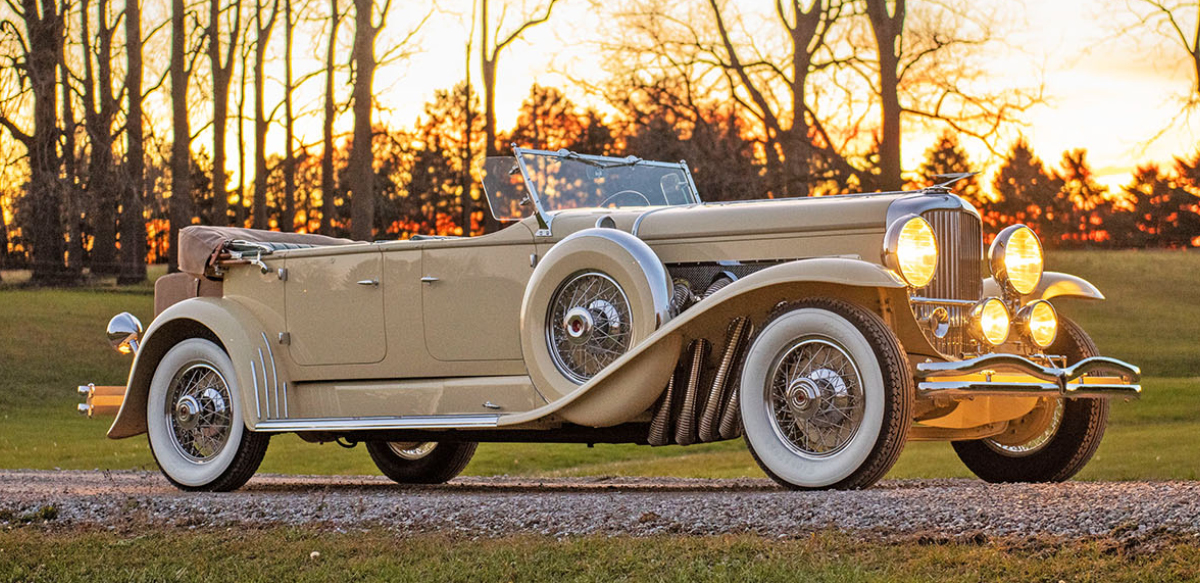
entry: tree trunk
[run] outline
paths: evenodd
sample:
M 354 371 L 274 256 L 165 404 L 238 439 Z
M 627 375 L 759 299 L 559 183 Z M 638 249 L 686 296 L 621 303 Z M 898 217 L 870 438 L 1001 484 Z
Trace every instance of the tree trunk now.
M 62 59 L 64 24 L 54 2 L 43 2 L 40 10 L 36 0 L 23 0 L 24 16 L 29 34 L 30 51 L 27 57 L 27 72 L 34 99 L 34 130 L 27 143 L 30 162 L 30 180 L 27 196 L 30 201 L 31 231 L 32 281 L 36 284 L 52 284 L 61 283 L 69 278 L 64 266 L 65 243 L 63 237 L 61 184 L 58 177 L 63 164 L 58 152 L 57 69 Z
M 221 11 L 220 0 L 209 0 L 209 11 L 208 54 L 213 84 L 213 160 L 212 181 L 213 199 L 211 204 L 210 221 L 216 225 L 228 225 L 236 214 L 236 209 L 229 200 L 226 149 L 229 91 L 231 83 L 233 57 L 237 48 L 240 31 L 241 9 L 240 2 L 235 2 L 232 9 L 236 11 L 233 27 L 228 36 L 226 56 L 222 57 L 221 44 Z
M 239 177 L 237 203 L 235 213 L 235 226 L 242 227 L 247 227 L 247 208 L 245 203 L 246 189 L 247 164 L 245 126 L 243 114 L 245 110 L 245 101 L 247 89 L 247 66 L 249 53 L 248 48 L 242 52 L 241 73 L 237 107 L 238 117 L 237 146 L 239 170 Z
M 467 42 L 464 90 L 465 91 L 464 108 L 465 117 L 463 158 L 462 162 L 460 203 L 462 236 L 471 236 L 473 205 L 471 193 L 472 182 L 471 175 L 472 147 L 472 110 L 470 105 L 471 99 L 470 66 L 471 46 L 469 41 Z
M 372 22 L 373 0 L 354 0 L 356 13 L 355 20 L 356 27 L 354 45 L 355 75 L 352 94 L 354 119 L 353 143 L 349 163 L 349 185 L 352 192 L 351 205 L 351 237 L 357 240 L 368 241 L 373 239 L 375 204 L 372 140 L 372 90 L 375 68 L 374 41 L 377 31 Z
M 267 48 L 274 22 L 277 14 L 278 0 L 276 0 L 272 8 L 270 16 L 264 24 L 264 7 L 260 0 L 256 5 L 256 13 L 257 35 L 255 45 L 254 85 L 255 89 L 255 183 L 253 209 L 253 226 L 257 229 L 267 229 L 269 225 L 266 202 L 268 182 L 268 173 L 266 157 L 266 140 L 268 124 L 265 114 L 265 75 L 264 71 Z
M 906 9 L 905 0 L 894 0 L 893 10 L 889 11 L 888 0 L 867 0 L 868 15 L 876 42 L 879 60 L 879 92 L 881 107 L 881 131 L 879 147 L 880 172 L 879 187 L 884 190 L 900 190 L 903 186 L 901 162 L 901 111 L 898 94 L 898 67 L 901 49 L 900 45 Z
M 143 214 L 144 170 L 144 135 L 142 123 L 142 46 L 140 9 L 139 0 L 126 0 L 125 15 L 126 49 L 127 56 L 126 89 L 128 108 L 126 131 L 127 159 L 125 163 L 125 184 L 121 214 L 121 273 L 117 280 L 121 284 L 132 284 L 146 280 L 146 229 Z
M 338 0 L 330 0 L 331 30 L 326 52 L 325 67 L 326 72 L 325 83 L 323 130 L 323 147 L 321 167 L 322 189 L 321 215 L 319 233 L 327 235 L 331 234 L 336 183 L 334 172 L 334 145 L 333 126 L 336 113 L 334 89 L 334 62 L 336 46 L 337 31 L 340 19 Z
M 113 123 L 117 109 L 116 98 L 112 90 L 112 42 L 115 28 L 108 26 L 108 0 L 98 0 L 96 10 L 98 29 L 95 39 L 96 53 L 94 72 L 88 44 L 91 40 L 87 15 L 87 0 L 81 3 L 81 37 L 84 54 L 87 111 L 85 118 L 91 148 L 88 185 L 93 239 L 90 259 L 91 273 L 95 275 L 117 275 L 119 271 L 116 244 L 116 217 L 120 196 L 115 185 L 112 151 L 114 142 Z
M 172 48 L 170 70 L 172 106 L 172 126 L 173 132 L 171 162 L 171 191 L 169 201 L 169 216 L 170 220 L 168 266 L 170 272 L 178 272 L 178 235 L 181 228 L 190 224 L 193 215 L 190 146 L 191 135 L 188 114 L 187 91 L 188 77 L 186 48 L 185 5 L 184 0 L 172 0 Z
M 71 74 L 64 59 L 60 63 L 60 86 L 62 93 L 63 163 L 64 175 L 60 182 L 63 193 L 68 240 L 67 267 L 71 279 L 76 280 L 82 278 L 84 252 L 83 235 L 83 225 L 84 215 L 82 186 L 77 165 L 76 121 L 74 113 L 70 82 Z
M 285 135 L 284 184 L 284 192 L 281 210 L 280 230 L 286 232 L 295 231 L 295 167 L 296 163 L 294 148 L 294 117 L 292 95 L 294 90 L 293 83 L 292 57 L 293 51 L 293 20 L 291 0 L 284 0 L 285 32 L 285 69 L 284 92 Z

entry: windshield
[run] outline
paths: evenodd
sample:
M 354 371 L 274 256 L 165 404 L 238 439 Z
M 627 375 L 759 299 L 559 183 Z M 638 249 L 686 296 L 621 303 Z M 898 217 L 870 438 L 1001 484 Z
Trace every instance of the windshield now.
M 686 164 L 646 161 L 636 157 L 618 158 L 582 155 L 567 151 L 552 152 L 515 148 L 518 157 L 489 157 L 485 164 L 484 186 L 495 216 L 501 220 L 518 220 L 536 208 L 542 214 L 571 208 L 606 208 L 684 205 L 700 202 Z M 532 187 L 534 198 L 527 196 Z

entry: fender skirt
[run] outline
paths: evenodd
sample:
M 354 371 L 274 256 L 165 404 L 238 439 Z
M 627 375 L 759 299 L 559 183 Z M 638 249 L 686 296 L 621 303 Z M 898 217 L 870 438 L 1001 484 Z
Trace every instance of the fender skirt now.
M 778 303 L 814 296 L 839 297 L 873 307 L 886 297 L 892 302 L 902 302 L 903 312 L 908 313 L 905 283 L 895 274 L 879 265 L 856 259 L 840 258 L 812 258 L 776 265 L 746 276 L 720 290 L 672 319 L 631 350 L 572 392 L 540 408 L 520 414 L 501 416 L 499 426 L 514 426 L 554 417 L 576 424 L 593 427 L 605 427 L 627 422 L 649 409 L 660 396 L 674 370 L 682 348 L 691 338 L 724 336 L 725 328 L 733 317 L 747 315 L 759 323 Z

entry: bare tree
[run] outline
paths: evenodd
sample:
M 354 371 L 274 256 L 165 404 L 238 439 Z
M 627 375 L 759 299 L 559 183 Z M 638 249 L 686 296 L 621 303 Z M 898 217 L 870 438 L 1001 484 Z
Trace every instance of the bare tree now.
M 230 204 L 227 186 L 227 153 L 226 149 L 229 94 L 233 73 L 234 58 L 237 52 L 242 31 L 241 27 L 242 9 L 240 0 L 235 0 L 226 7 L 222 7 L 221 0 L 209 0 L 209 24 L 207 30 L 207 52 L 212 76 L 213 136 L 213 161 L 212 182 L 213 196 L 210 219 L 216 225 L 227 225 L 236 215 L 236 209 Z M 233 17 L 227 36 L 223 41 L 221 28 L 223 16 L 225 11 L 232 11 Z M 222 51 L 222 42 L 226 45 Z
M 495 109 L 495 89 L 498 60 L 501 52 L 518 39 L 530 28 L 545 22 L 550 18 L 552 11 L 558 0 L 549 0 L 539 14 L 532 15 L 513 29 L 501 40 L 507 4 L 502 9 L 494 29 L 489 18 L 489 5 L 491 0 L 480 0 L 481 39 L 480 44 L 481 67 L 484 90 L 486 152 L 488 156 L 497 155 Z
M 254 76 L 255 98 L 254 102 L 255 118 L 255 184 L 252 216 L 254 228 L 265 229 L 269 226 L 266 206 L 268 175 L 266 147 L 266 137 L 269 125 L 265 112 L 265 75 L 264 71 L 267 48 L 275 21 L 279 11 L 279 0 L 272 0 L 269 16 L 264 16 L 267 7 L 262 0 L 255 0 L 255 26 L 256 30 Z
M 337 33 L 342 17 L 338 0 L 329 0 L 330 33 L 325 55 L 325 88 L 323 98 L 323 148 L 321 162 L 321 184 L 322 200 L 321 205 L 320 234 L 331 234 L 331 222 L 334 210 L 334 202 L 336 179 L 334 172 L 334 135 L 333 128 L 336 115 L 335 88 L 334 82 Z
M 865 9 L 875 46 L 862 48 L 852 61 L 857 64 L 870 63 L 863 75 L 869 79 L 874 68 L 874 90 L 880 106 L 878 187 L 888 190 L 899 190 L 903 185 L 901 162 L 902 118 L 944 126 L 981 141 L 994 153 L 1000 129 L 1017 121 L 1018 114 L 1043 101 L 1040 88 L 1014 87 L 998 90 L 972 86 L 974 80 L 985 75 L 972 64 L 972 52 L 997 44 L 992 29 L 998 19 L 981 11 L 976 4 L 951 1 L 910 5 L 904 0 L 865 0 Z M 874 61 L 864 54 L 875 52 Z
M 0 111 L 0 123 L 28 152 L 30 177 L 25 197 L 28 210 L 29 241 L 33 265 L 32 282 L 39 284 L 52 284 L 73 279 L 63 264 L 65 246 L 62 235 L 62 185 L 59 178 L 63 163 L 59 150 L 57 77 L 59 65 L 63 60 L 66 2 L 57 3 L 53 0 L 22 0 L 8 3 L 17 19 L 9 18 L 0 23 L 0 31 L 13 49 L 3 53 L 5 71 L 18 76 L 19 94 L 8 96 L 8 103 L 16 104 L 27 92 L 32 94 L 32 130 L 24 131 L 17 123 L 21 118 L 11 111 Z
M 1152 52 L 1154 60 L 1162 60 L 1167 53 L 1186 58 L 1191 78 L 1188 88 L 1179 95 L 1180 107 L 1173 119 L 1148 142 L 1154 141 L 1178 125 L 1181 119 L 1187 120 L 1193 112 L 1200 110 L 1200 2 L 1193 0 L 1179 0 L 1171 3 L 1161 0 L 1125 0 L 1125 6 L 1134 19 L 1133 25 L 1123 31 L 1136 30 L 1149 32 L 1162 50 Z M 1166 57 L 1169 63 L 1173 57 Z
M 191 58 L 193 54 L 188 45 L 187 9 L 184 0 L 172 0 L 171 27 L 171 51 L 170 72 L 172 116 L 171 179 L 171 195 L 169 199 L 169 238 L 168 271 L 173 272 L 178 271 L 178 236 L 180 229 L 190 224 L 194 213 L 192 195 L 191 130 L 188 107 L 188 87 L 192 69 Z
M 112 64 L 113 60 L 113 42 L 119 22 L 112 21 L 108 0 L 97 0 L 95 18 L 97 27 L 93 50 L 89 13 L 89 0 L 80 0 L 80 36 L 84 69 L 84 120 L 89 146 L 87 193 L 90 200 L 89 211 L 92 215 L 93 242 L 91 252 L 91 274 L 96 275 L 116 275 L 119 271 L 116 246 L 117 212 L 121 197 L 115 174 L 113 148 L 117 137 L 113 128 L 119 108 L 118 96 L 113 86 Z
M 295 19 L 291 0 L 284 0 L 285 48 L 284 111 L 285 146 L 284 161 L 284 193 L 280 207 L 281 213 L 279 224 L 280 231 L 290 232 L 295 230 L 296 163 L 295 152 L 293 97 L 295 86 L 293 74 L 293 42 Z
M 117 283 L 130 284 L 146 280 L 146 227 L 143 219 L 144 203 L 144 166 L 145 156 L 143 122 L 143 79 L 141 13 L 139 0 L 126 0 L 125 9 L 126 56 L 127 60 L 125 83 L 127 106 L 125 129 L 126 145 L 126 159 L 123 166 L 125 187 L 122 194 L 121 223 L 121 271 Z

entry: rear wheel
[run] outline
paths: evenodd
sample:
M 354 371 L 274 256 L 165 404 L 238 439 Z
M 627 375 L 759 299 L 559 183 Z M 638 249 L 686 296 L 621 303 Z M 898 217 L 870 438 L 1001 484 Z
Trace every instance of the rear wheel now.
M 764 327 L 749 349 L 739 388 L 745 439 L 754 457 L 766 474 L 779 483 L 792 489 L 855 489 L 868 487 L 883 477 L 899 456 L 907 436 L 913 392 L 912 380 L 905 353 L 895 336 L 877 315 L 851 303 L 832 299 L 812 299 L 784 306 Z
M 383 474 L 397 483 L 404 484 L 440 484 L 456 477 L 469 463 L 477 447 L 477 443 L 401 442 L 372 441 L 365 444 L 372 459 Z
M 163 474 L 175 486 L 187 491 L 230 491 L 241 487 L 255 473 L 265 454 L 270 435 L 250 431 L 243 425 L 240 392 L 231 360 L 222 348 L 209 340 L 196 338 L 183 341 L 166 353 L 156 368 L 149 391 L 147 407 L 147 430 L 151 451 Z
M 1103 437 L 1109 408 L 1108 400 L 1101 399 L 1055 399 L 1044 399 L 1028 415 L 1012 422 L 1004 433 L 987 439 L 952 442 L 954 449 L 966 466 L 979 477 L 990 482 L 1060 482 L 1069 479 L 1081 470 L 1095 453 Z M 1099 353 L 1093 341 L 1078 325 L 1063 317 L 1059 323 L 1058 336 L 1046 353 L 1066 356 L 1069 365 Z

